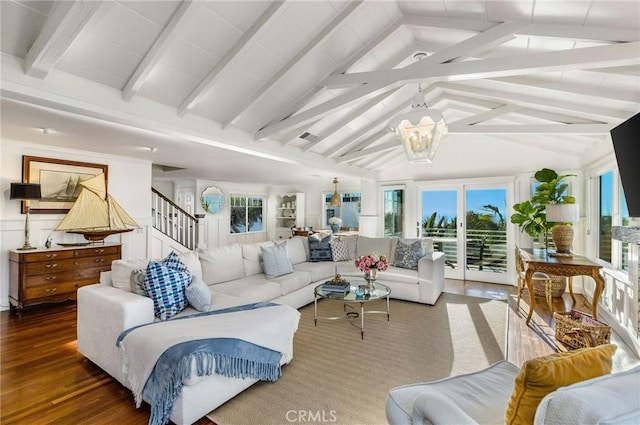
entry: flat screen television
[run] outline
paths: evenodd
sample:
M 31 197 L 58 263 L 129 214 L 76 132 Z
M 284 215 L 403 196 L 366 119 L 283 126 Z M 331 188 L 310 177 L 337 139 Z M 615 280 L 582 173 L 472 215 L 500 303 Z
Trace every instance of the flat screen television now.
M 614 128 L 610 131 L 621 180 L 629 212 L 629 216 L 636 219 L 631 222 L 637 223 L 640 218 L 640 112 Z

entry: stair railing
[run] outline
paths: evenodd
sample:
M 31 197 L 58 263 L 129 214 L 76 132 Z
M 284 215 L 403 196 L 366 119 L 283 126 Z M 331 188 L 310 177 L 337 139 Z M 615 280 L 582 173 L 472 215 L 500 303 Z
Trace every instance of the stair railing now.
M 198 219 L 187 212 L 154 188 L 152 188 L 152 224 L 154 228 L 191 250 L 195 249 L 197 245 L 198 227 Z

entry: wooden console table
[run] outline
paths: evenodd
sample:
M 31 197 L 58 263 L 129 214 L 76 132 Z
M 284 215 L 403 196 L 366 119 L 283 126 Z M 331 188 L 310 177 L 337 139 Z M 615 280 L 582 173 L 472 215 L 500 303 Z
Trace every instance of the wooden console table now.
M 587 258 L 579 255 L 554 257 L 547 255 L 544 251 L 540 250 L 524 249 L 520 248 L 519 253 L 524 263 L 526 272 L 525 277 L 530 297 L 530 306 L 528 316 L 526 322 L 528 325 L 532 316 L 535 305 L 535 299 L 532 281 L 532 277 L 535 272 L 540 272 L 552 275 L 569 277 L 569 290 L 574 306 L 576 301 L 574 298 L 571 277 L 583 275 L 592 277 L 596 284 L 592 302 L 592 315 L 597 321 L 597 312 L 599 299 L 604 289 L 605 282 L 600 273 L 601 266 Z

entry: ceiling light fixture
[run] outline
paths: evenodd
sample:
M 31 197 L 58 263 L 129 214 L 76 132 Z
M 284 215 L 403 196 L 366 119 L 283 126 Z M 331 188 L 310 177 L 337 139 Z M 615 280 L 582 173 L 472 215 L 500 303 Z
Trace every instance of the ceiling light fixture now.
M 435 109 L 429 109 L 420 84 L 419 85 L 419 90 L 414 98 L 411 111 L 407 113 L 402 113 L 393 118 L 388 124 L 394 132 L 400 136 L 408 161 L 415 164 L 422 163 L 431 163 L 437 150 L 442 137 L 447 133 L 447 124 L 441 112 Z M 413 57 L 418 61 L 427 56 L 423 53 L 418 53 Z
M 338 207 L 342 206 L 341 196 L 337 190 L 337 187 L 338 181 L 337 177 L 334 177 L 333 181 L 334 187 L 334 192 L 330 201 L 330 206 L 334 207 Z

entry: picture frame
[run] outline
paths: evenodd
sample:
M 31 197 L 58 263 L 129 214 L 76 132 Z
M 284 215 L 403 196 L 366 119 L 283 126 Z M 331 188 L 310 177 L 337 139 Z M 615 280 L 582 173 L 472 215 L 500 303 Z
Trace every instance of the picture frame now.
M 30 214 L 66 214 L 72 206 L 79 194 L 81 187 L 79 183 L 102 173 L 105 173 L 105 181 L 108 181 L 108 165 L 41 157 L 23 155 L 23 183 L 36 183 L 41 185 L 42 200 L 30 200 Z M 26 213 L 25 201 L 22 201 L 22 212 Z

